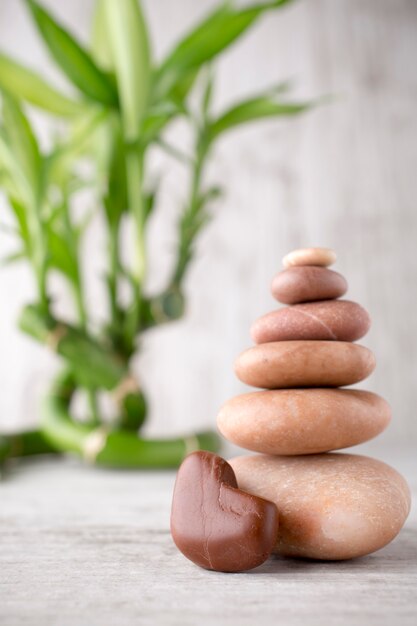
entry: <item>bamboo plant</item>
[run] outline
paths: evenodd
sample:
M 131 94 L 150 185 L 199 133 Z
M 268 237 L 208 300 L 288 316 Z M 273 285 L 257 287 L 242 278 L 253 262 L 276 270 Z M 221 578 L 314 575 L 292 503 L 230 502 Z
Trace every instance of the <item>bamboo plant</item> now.
M 0 52 L 0 184 L 14 217 L 13 235 L 17 243 L 16 252 L 3 260 L 3 265 L 22 260 L 30 265 L 36 285 L 36 300 L 22 310 L 19 321 L 20 329 L 58 354 L 63 365 L 43 403 L 39 430 L 0 437 L 0 459 L 43 453 L 74 453 L 94 463 L 120 467 L 165 467 L 178 465 L 186 453 L 197 448 L 217 450 L 220 442 L 214 432 L 204 432 L 171 439 L 151 440 L 140 435 L 147 413 L 146 397 L 131 368 L 132 358 L 140 348 L 141 335 L 150 328 L 180 319 L 185 310 L 184 278 L 193 258 L 196 240 L 210 217 L 210 208 L 220 191 L 205 182 L 205 170 L 217 140 L 233 128 L 264 118 L 297 115 L 312 106 L 310 102 L 288 102 L 288 84 L 282 83 L 230 106 L 219 114 L 213 114 L 212 99 L 215 61 L 235 42 L 247 32 L 263 14 L 277 10 L 289 0 L 271 0 L 240 8 L 230 1 L 217 6 L 160 61 L 153 59 L 146 22 L 139 0 L 96 0 L 91 42 L 86 47 L 35 0 L 26 0 L 26 5 L 48 53 L 68 83 L 68 88 L 61 92 L 40 75 Z M 149 294 L 145 284 L 150 269 L 145 241 L 148 223 L 157 206 L 157 189 L 149 186 L 149 149 L 164 151 L 188 167 L 189 187 L 185 204 L 179 208 L 176 258 L 168 281 L 161 293 Z M 83 268 L 80 250 L 91 216 L 76 217 L 74 209 L 80 190 L 89 185 L 93 204 L 104 218 L 107 240 L 107 272 L 108 320 L 99 327 L 92 320 L 86 305 Z M 51 274 L 58 271 L 73 296 L 78 322 L 58 317 L 50 285 Z M 48 150 L 42 148 L 31 124 L 31 106 L 60 121 L 61 133 Z M 187 155 L 166 141 L 167 128 L 180 118 L 188 124 L 193 136 L 193 150 Z M 102 420 L 97 397 L 109 392 L 115 404 L 117 417 L 110 424 Z M 134 240 L 132 258 L 126 262 L 121 256 L 121 227 L 126 225 Z M 73 416 L 72 401 L 81 392 L 88 398 L 89 414 L 83 421 Z M 129 289 L 128 303 L 120 294 Z

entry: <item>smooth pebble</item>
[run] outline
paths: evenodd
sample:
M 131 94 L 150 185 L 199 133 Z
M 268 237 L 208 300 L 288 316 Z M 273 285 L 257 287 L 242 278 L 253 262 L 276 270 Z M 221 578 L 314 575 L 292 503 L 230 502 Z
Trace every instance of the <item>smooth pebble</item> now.
M 171 532 L 174 542 L 182 553 L 190 560 L 203 568 L 225 572 L 241 572 L 256 567 L 267 559 L 276 543 L 279 522 L 276 508 L 274 504 L 263 499 L 239 490 L 233 470 L 225 460 L 213 453 L 201 450 L 190 454 L 185 458 L 178 471 L 174 489 L 171 513 Z
M 393 540 L 403 526 L 410 509 L 410 493 L 406 481 L 396 470 L 381 461 L 363 456 L 347 454 L 324 454 L 310 457 L 275 457 L 260 455 L 239 457 L 229 461 L 235 472 L 240 489 L 275 502 L 279 514 L 280 528 L 275 552 L 284 556 L 331 560 L 349 559 L 369 554 L 381 548 Z
M 356 445 L 372 439 L 385 429 L 391 418 L 390 406 L 383 398 L 374 393 L 363 390 L 320 388 L 286 389 L 251 392 L 234 397 L 224 404 L 217 417 L 218 428 L 224 437 L 235 444 L 247 449 L 267 454 L 286 455 L 298 455 L 311 454 L 340 449 Z
M 346 279 L 340 274 L 324 267 L 312 266 L 293 266 L 278 273 L 274 278 L 271 285 L 271 291 L 274 298 L 280 302 L 287 304 L 295 304 L 303 302 L 332 299 L 342 297 L 346 292 L 348 287 Z
M 291 252 L 284 256 L 282 263 L 285 268 L 296 265 L 301 266 L 309 265 L 314 266 L 328 266 L 334 264 L 336 260 L 336 254 L 332 249 L 320 247 L 308 248 L 298 249 Z
M 367 348 L 350 342 L 326 341 L 302 341 L 283 341 L 259 344 L 243 352 L 237 359 L 235 363 L 235 373 L 242 382 L 255 387 L 274 389 L 314 386 L 322 387 L 329 386 L 344 386 L 356 383 L 366 378 L 375 369 L 375 359 L 373 353 Z
M 259 343 L 293 340 L 325 340 L 354 341 L 364 336 L 370 328 L 371 321 L 369 315 L 365 309 L 357 303 L 346 300 L 326 300 L 322 301 L 295 305 L 270 312 L 256 320 L 251 327 L 251 335 L 254 342 Z

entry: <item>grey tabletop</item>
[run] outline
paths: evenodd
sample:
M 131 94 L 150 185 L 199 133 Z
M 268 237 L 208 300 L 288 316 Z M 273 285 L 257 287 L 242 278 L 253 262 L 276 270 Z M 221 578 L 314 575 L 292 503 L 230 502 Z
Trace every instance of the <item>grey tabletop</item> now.
M 189 562 L 176 550 L 169 533 L 169 514 L 174 472 L 129 472 L 102 470 L 80 465 L 77 460 L 48 460 L 12 465 L 0 486 L 0 623 L 6 626 L 17 624 L 52 625 L 165 624 L 182 626 L 200 624 L 270 624 L 283 623 L 287 626 L 330 623 L 335 626 L 343 624 L 413 625 L 417 624 L 417 515 L 414 508 L 403 530 L 393 543 L 373 555 L 352 561 L 329 563 L 273 558 L 252 572 L 230 575 L 201 570 Z M 414 451 L 391 453 L 387 460 L 405 475 L 416 499 L 417 491 L 417 460 Z

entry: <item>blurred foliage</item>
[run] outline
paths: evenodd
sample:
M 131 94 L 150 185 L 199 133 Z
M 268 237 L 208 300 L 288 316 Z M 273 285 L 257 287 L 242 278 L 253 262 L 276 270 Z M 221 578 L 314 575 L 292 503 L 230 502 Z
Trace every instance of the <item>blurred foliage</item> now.
M 141 389 L 125 383 L 131 379 L 130 362 L 138 347 L 138 338 L 145 329 L 182 317 L 185 309 L 184 276 L 193 258 L 196 240 L 210 218 L 210 207 L 223 190 L 205 185 L 204 172 L 216 141 L 232 129 L 265 118 L 292 117 L 310 108 L 314 103 L 288 101 L 289 85 L 285 82 L 233 104 L 218 115 L 211 112 L 216 60 L 251 28 L 262 15 L 277 10 L 289 0 L 268 1 L 240 8 L 233 2 L 221 3 L 174 46 L 160 63 L 153 59 L 147 24 L 139 0 L 96 0 L 90 46 L 85 46 L 36 0 L 25 0 L 29 12 L 50 57 L 68 83 L 63 91 L 4 53 L 0 53 L 0 183 L 15 219 L 16 252 L 2 261 L 5 265 L 25 259 L 32 267 L 37 287 L 37 301 L 23 310 L 20 325 L 23 330 L 57 352 L 65 365 L 66 383 L 54 386 L 39 436 L 27 436 L 25 448 L 40 452 L 44 440 L 46 449 L 69 450 L 99 461 L 111 457 L 113 465 L 166 465 L 178 463 L 189 448 L 188 439 L 176 439 L 167 453 L 167 442 L 143 442 L 136 432 L 145 420 L 146 403 Z M 157 208 L 157 189 L 150 190 L 146 177 L 149 148 L 162 149 L 189 168 L 189 188 L 185 205 L 179 208 L 177 254 L 170 278 L 162 292 L 152 296 L 144 291 L 148 269 L 145 239 L 148 218 Z M 110 316 L 101 329 L 94 328 L 86 309 L 80 246 L 92 214 L 76 220 L 73 209 L 79 190 L 89 185 L 97 210 L 103 213 L 107 234 L 108 248 L 106 281 Z M 79 317 L 76 326 L 57 318 L 50 292 L 50 276 L 57 271 L 70 287 Z M 27 113 L 31 106 L 59 119 L 65 130 L 47 153 L 42 150 Z M 103 427 L 96 396 L 103 390 L 112 391 L 119 410 L 119 419 L 115 421 L 93 454 L 90 443 Z M 187 156 L 166 141 L 167 128 L 181 117 L 193 132 L 193 153 Z M 89 395 L 91 417 L 82 425 L 70 416 L 70 398 L 81 388 Z M 128 220 L 135 239 L 134 253 L 127 267 L 122 262 L 120 233 L 122 220 Z M 216 437 L 203 435 L 193 443 L 217 448 Z M 120 296 L 122 283 L 130 286 L 130 303 L 123 305 Z M 125 433 L 117 439 L 116 451 L 107 449 L 111 432 Z M 80 172 L 87 160 L 93 173 L 88 181 Z M 1 450 L 11 449 L 3 438 Z

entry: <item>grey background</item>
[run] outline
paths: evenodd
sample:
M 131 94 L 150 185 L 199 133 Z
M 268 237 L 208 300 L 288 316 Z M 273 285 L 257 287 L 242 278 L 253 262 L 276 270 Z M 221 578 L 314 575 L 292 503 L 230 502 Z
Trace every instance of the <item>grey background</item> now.
M 135 367 L 152 400 L 153 416 L 149 432 L 166 433 L 213 424 L 220 403 L 244 389 L 235 379 L 231 366 L 238 353 L 250 344 L 248 331 L 251 321 L 274 306 L 268 287 L 284 253 L 298 246 L 321 245 L 336 248 L 339 258 L 336 269 L 346 275 L 350 285 L 348 296 L 364 305 L 372 315 L 374 325 L 363 343 L 375 351 L 378 363 L 375 373 L 361 386 L 383 394 L 393 406 L 394 419 L 390 428 L 379 441 L 395 444 L 415 442 L 417 390 L 415 361 L 417 292 L 416 242 L 417 72 L 417 4 L 411 0 L 303 0 L 264 19 L 219 63 L 215 105 L 220 109 L 236 98 L 287 77 L 295 78 L 298 96 L 336 94 L 336 101 L 294 121 L 268 122 L 231 134 L 219 144 L 208 177 L 227 185 L 227 195 L 215 208 L 215 218 L 200 240 L 198 259 L 188 277 L 189 310 L 186 320 L 148 335 Z M 11 428 L 37 420 L 39 399 L 57 364 L 54 358 L 15 330 L 15 320 L 22 304 L 34 298 L 31 277 L 25 266 L 0 271 L 0 428 Z M 186 181 L 171 163 L 155 160 L 155 169 L 165 175 L 160 214 L 151 227 L 152 273 L 150 289 L 163 284 L 175 239 L 174 224 Z M 0 47 L 58 81 L 57 73 L 49 61 L 19 0 L 0 1 Z M 212 0 L 149 0 L 144 3 L 154 39 L 154 53 L 157 58 L 200 16 L 217 3 Z M 104 244 L 101 228 L 97 221 L 84 252 L 89 264 L 89 305 L 99 319 L 103 311 L 103 292 L 91 278 L 100 266 Z M 83 38 L 87 37 L 92 0 L 43 1 Z M 48 132 L 40 115 L 34 119 L 44 138 Z M 10 249 L 10 241 L 0 232 L 0 250 Z M 68 300 L 60 285 L 55 285 L 65 308 Z M 174 131 L 174 139 L 186 140 L 180 127 Z M 6 214 L 2 203 L 1 218 Z

